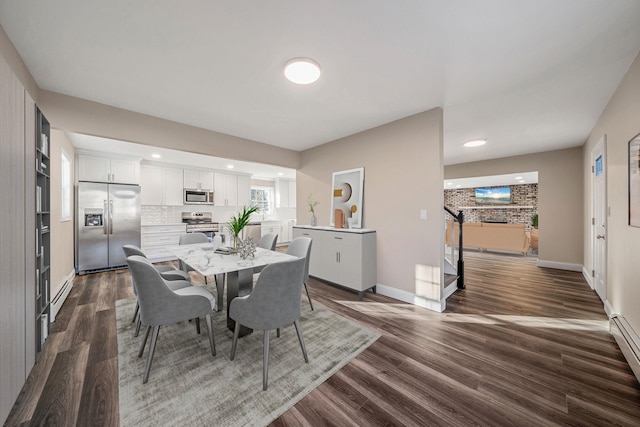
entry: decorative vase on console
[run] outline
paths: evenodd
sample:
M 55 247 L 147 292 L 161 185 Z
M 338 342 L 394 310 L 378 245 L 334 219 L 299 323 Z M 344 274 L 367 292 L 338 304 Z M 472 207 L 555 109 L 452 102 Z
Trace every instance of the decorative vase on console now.
M 309 207 L 309 211 L 310 211 L 312 215 L 311 218 L 311 226 L 316 226 L 317 224 L 317 218 L 315 214 L 315 208 L 319 203 L 319 202 L 312 200 L 312 196 L 310 195 L 309 194 L 307 201 Z

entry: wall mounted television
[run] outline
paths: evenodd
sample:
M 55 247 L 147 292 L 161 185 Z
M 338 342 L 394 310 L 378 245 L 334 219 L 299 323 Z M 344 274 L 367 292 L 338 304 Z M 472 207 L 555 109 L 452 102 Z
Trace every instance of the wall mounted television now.
M 496 187 L 492 188 L 475 188 L 475 201 L 477 205 L 507 205 L 511 203 L 511 196 L 510 187 Z

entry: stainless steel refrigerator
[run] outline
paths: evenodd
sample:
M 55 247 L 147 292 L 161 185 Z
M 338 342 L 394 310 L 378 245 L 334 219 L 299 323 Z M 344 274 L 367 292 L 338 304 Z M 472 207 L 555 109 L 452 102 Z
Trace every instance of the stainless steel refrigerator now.
M 76 247 L 76 272 L 80 274 L 89 272 L 126 266 L 126 258 L 122 249 L 123 245 L 132 244 L 140 247 L 140 187 L 136 185 L 113 184 L 89 182 L 80 182 L 77 188 Z

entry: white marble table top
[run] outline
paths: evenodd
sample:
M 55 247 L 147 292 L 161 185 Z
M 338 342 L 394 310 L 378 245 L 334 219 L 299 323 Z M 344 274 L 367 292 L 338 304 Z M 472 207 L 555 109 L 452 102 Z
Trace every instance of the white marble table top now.
M 240 270 L 263 266 L 273 263 L 296 259 L 298 257 L 282 253 L 261 248 L 256 248 L 255 258 L 249 257 L 244 261 L 238 254 L 222 254 L 214 252 L 218 245 L 210 243 L 202 243 L 200 244 L 193 244 L 173 246 L 166 246 L 167 250 L 204 276 L 209 276 L 237 271 Z

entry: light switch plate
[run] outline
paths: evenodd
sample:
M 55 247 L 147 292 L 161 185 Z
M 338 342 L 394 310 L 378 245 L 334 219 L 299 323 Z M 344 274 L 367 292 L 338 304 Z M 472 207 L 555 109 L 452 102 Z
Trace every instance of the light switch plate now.
M 420 213 L 420 219 L 422 220 L 426 220 L 427 218 L 427 211 L 425 210 L 421 210 Z

